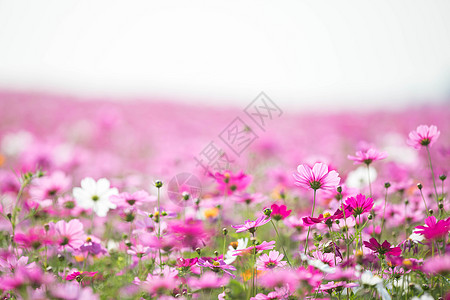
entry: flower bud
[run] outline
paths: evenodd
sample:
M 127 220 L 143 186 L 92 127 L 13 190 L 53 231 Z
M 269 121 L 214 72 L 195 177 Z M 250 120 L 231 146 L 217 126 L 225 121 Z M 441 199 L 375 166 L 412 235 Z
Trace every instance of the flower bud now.
M 439 205 L 439 209 L 443 210 L 444 206 L 443 203 L 440 203 Z
M 340 186 L 337 187 L 337 192 L 340 193 L 342 193 L 342 187 Z
M 187 192 L 183 192 L 182 195 L 183 200 L 187 201 L 188 199 L 189 201 L 190 196 L 191 195 Z
M 163 186 L 163 182 L 160 180 L 156 180 L 155 183 L 155 187 L 159 188 L 158 189 L 162 187 Z
M 223 234 L 225 237 L 228 233 L 228 232 L 227 228 L 223 228 Z
M 201 250 L 198 246 L 195 250 L 198 254 L 199 256 L 201 254 Z
M 420 183 L 418 183 L 417 186 L 420 191 L 423 187 L 424 186 Z
M 431 209 L 429 209 L 429 214 L 432 215 L 433 215 L 434 211 Z
M 368 220 L 372 220 L 373 219 L 373 215 L 371 214 L 368 215 Z
M 386 182 L 384 185 L 384 186 L 387 190 L 391 185 L 390 182 Z
M 443 181 L 448 177 L 444 174 L 443 174 L 439 176 L 439 179 Z
M 270 216 L 272 212 L 273 211 L 269 208 L 265 208 L 267 209 L 264 209 L 264 213 L 267 217 L 271 217 Z
M 219 252 L 218 251 L 214 251 L 214 254 L 216 257 L 219 256 Z

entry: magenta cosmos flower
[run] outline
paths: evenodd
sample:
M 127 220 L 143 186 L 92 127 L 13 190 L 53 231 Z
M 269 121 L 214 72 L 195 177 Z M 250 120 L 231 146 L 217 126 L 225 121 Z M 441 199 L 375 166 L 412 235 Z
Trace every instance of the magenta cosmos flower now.
M 212 270 L 216 272 L 220 270 L 228 274 L 234 278 L 236 276 L 228 271 L 229 270 L 235 271 L 236 269 L 234 266 L 226 264 L 223 259 L 208 261 L 210 260 L 204 260 L 203 258 L 199 258 L 198 261 L 198 265 L 204 267 L 209 268 Z
M 248 220 L 242 225 L 232 225 L 231 227 L 235 228 L 237 233 L 247 231 L 247 229 L 250 233 L 254 234 L 255 230 L 256 232 L 257 227 L 261 226 L 269 222 L 271 218 L 264 215 L 263 215 L 254 221 Z
M 270 217 L 276 221 L 283 220 L 291 214 L 292 210 L 287 210 L 287 209 L 286 205 L 282 205 L 272 204 L 271 207 L 271 213 Z
M 230 195 L 236 192 L 245 190 L 252 180 L 252 176 L 248 175 L 241 171 L 236 174 L 234 174 L 227 170 L 222 173 L 217 172 L 214 177 L 219 185 L 218 188 L 221 191 L 226 195 Z
M 437 221 L 435 217 L 431 216 L 425 219 L 425 225 L 423 226 L 418 226 L 415 228 L 420 230 L 415 230 L 414 233 L 420 234 L 424 235 L 426 239 L 431 240 L 438 239 L 446 236 L 450 230 L 450 217 L 445 220 L 443 220 Z
M 391 247 L 391 244 L 386 240 L 381 244 L 374 238 L 372 238 L 368 241 L 370 242 L 364 241 L 364 245 L 368 248 L 381 255 L 385 255 L 386 254 L 394 256 L 399 256 L 401 253 L 401 248 L 399 247 Z
M 420 149 L 423 146 L 432 146 L 432 145 L 438 138 L 440 134 L 440 132 L 435 125 L 428 126 L 426 125 L 419 125 L 416 130 L 409 133 L 409 137 L 407 141 L 408 144 L 416 149 Z
M 261 269 L 266 270 L 270 270 L 275 268 L 284 267 L 286 266 L 286 262 L 281 260 L 284 258 L 284 255 L 279 253 L 278 251 L 272 250 L 272 252 L 271 250 L 267 256 L 267 254 L 263 254 L 258 258 L 257 265 Z
M 344 212 L 339 209 L 338 208 L 332 216 L 330 213 L 320 214 L 318 218 L 310 217 L 303 217 L 302 219 L 304 227 L 305 226 L 311 226 L 315 224 L 322 223 L 331 226 L 334 220 L 343 219 L 344 217 Z M 352 214 L 353 210 L 346 209 L 346 213 L 345 215 L 347 218 Z
M 346 212 L 349 211 L 355 216 L 361 215 L 361 214 L 369 212 L 372 208 L 374 204 L 373 199 L 371 198 L 366 198 L 366 196 L 361 194 L 359 194 L 355 197 L 351 197 L 347 198 L 345 203 L 346 205 Z
M 311 190 L 316 190 L 320 189 L 327 190 L 332 190 L 336 189 L 340 182 L 340 178 L 338 173 L 333 170 L 328 172 L 328 166 L 322 163 L 316 163 L 312 169 L 308 165 L 302 164 L 297 167 L 297 173 L 294 173 L 293 176 L 295 180 L 295 185 Z
M 385 158 L 388 156 L 386 152 L 380 152 L 373 148 L 370 148 L 365 150 L 357 151 L 355 156 L 348 155 L 349 159 L 354 161 L 354 164 L 360 164 L 365 163 L 363 164 L 369 165 L 374 161 L 380 160 Z

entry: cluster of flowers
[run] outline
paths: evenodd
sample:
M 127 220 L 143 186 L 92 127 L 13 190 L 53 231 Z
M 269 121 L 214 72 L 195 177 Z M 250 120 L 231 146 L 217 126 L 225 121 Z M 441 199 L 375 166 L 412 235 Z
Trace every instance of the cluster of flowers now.
M 445 184 L 450 151 L 443 149 L 432 151 L 441 134 L 436 126 L 422 125 L 403 138 L 404 146 L 386 147 L 385 151 L 378 151 L 372 144 L 360 143 L 355 155 L 344 155 L 349 163 L 330 163 L 325 159 L 307 159 L 294 170 L 289 161 L 278 164 L 235 172 L 230 170 L 206 174 L 203 178 L 207 183 L 200 198 L 192 199 L 188 189 L 181 195 L 188 205 L 179 206 L 166 197 L 167 181 L 152 179 L 151 188 L 145 186 L 145 176 L 137 177 L 139 167 L 132 168 L 137 174 L 123 173 L 105 178 L 115 161 L 103 148 L 98 157 L 107 161 L 96 165 L 88 148 L 71 148 L 68 155 L 39 140 L 30 132 L 7 134 L 2 137 L 0 181 L 1 200 L 0 205 L 0 292 L 3 299 L 313 299 L 376 299 L 424 299 L 450 298 L 450 249 L 448 241 L 450 229 L 450 211 Z M 261 158 L 260 165 L 273 156 L 275 149 L 266 145 L 254 151 Z M 110 117 L 101 121 L 104 130 L 110 130 L 113 122 Z M 85 166 L 85 159 L 91 155 L 91 166 Z M 363 166 L 351 171 L 351 162 Z M 120 146 L 103 141 L 119 152 Z M 248 162 L 259 161 L 253 157 Z

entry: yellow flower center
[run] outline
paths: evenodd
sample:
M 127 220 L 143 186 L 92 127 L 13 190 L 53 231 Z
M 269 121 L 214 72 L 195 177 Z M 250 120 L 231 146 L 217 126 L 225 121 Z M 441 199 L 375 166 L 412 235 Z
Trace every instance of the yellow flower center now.
M 404 259 L 403 261 L 403 265 L 407 266 L 411 266 L 412 264 L 411 260 L 407 259 Z
M 326 214 L 325 212 L 323 216 L 326 218 L 330 217 L 332 215 L 328 212 L 326 212 Z
M 217 216 L 219 212 L 219 209 L 215 207 L 211 207 L 213 208 L 206 209 L 204 212 L 205 217 L 208 218 L 213 218 Z
M 220 263 L 216 261 L 215 260 L 212 264 L 216 267 L 220 266 Z
M 230 245 L 235 249 L 237 249 L 238 245 L 238 242 L 231 242 Z

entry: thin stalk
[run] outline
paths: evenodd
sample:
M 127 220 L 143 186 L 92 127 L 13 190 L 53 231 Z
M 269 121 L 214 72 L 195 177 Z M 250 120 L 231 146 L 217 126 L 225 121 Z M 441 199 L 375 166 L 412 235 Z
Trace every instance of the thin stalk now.
M 309 226 L 308 229 L 305 245 L 305 256 L 307 253 L 308 246 L 308 242 L 311 226 Z M 311 217 L 313 217 L 315 208 L 316 196 L 316 189 L 314 189 L 314 193 L 313 206 L 312 210 Z
M 426 201 L 423 194 L 422 189 L 419 189 L 420 191 L 421 196 L 423 200 L 425 206 L 427 217 L 429 217 L 429 211 L 427 206 Z
M 272 219 L 270 220 L 276 232 L 277 236 L 278 243 L 280 244 L 285 256 L 288 263 L 291 268 L 292 266 L 287 255 L 287 254 L 281 241 L 281 238 L 278 231 L 276 226 Z
M 334 241 L 334 238 L 333 238 L 331 226 L 327 227 L 329 228 L 330 237 L 333 243 L 334 258 L 335 266 L 336 267 L 337 267 L 336 252 L 336 247 L 335 247 L 336 245 Z
M 435 178 L 433 169 L 432 164 L 431 157 L 428 145 L 426 146 L 427 152 L 429 163 L 430 168 L 432 176 L 433 184 L 435 192 L 436 199 L 437 205 L 439 205 L 438 198 L 438 194 L 436 186 Z
M 372 198 L 372 189 L 371 182 L 370 173 L 370 169 L 369 164 L 366 164 L 367 168 L 368 176 L 369 189 L 370 193 L 370 198 Z
M 380 234 L 380 238 L 381 238 L 383 233 L 385 221 L 385 213 L 387 201 L 388 193 L 388 188 L 386 188 L 385 193 L 385 197 L 383 213 L 382 225 Z

